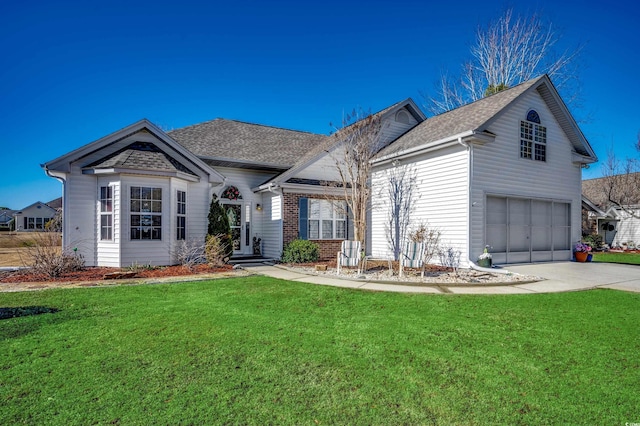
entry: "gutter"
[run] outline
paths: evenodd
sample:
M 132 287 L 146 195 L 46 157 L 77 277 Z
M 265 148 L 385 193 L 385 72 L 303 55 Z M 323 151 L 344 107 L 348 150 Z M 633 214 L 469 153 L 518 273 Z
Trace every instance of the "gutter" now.
M 448 142 L 447 146 L 455 145 L 457 143 L 464 137 L 473 136 L 476 132 L 472 130 L 442 139 L 423 145 L 394 153 L 372 161 L 373 164 L 382 164 L 411 155 L 430 148 L 441 148 L 441 145 Z

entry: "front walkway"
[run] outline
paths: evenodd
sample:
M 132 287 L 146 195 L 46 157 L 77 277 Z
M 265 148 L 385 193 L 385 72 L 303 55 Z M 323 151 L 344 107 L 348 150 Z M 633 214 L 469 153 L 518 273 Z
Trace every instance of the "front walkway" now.
M 544 281 L 503 285 L 462 285 L 458 284 L 454 285 L 443 284 L 433 285 L 426 284 L 422 286 L 378 283 L 379 282 L 352 280 L 306 274 L 270 265 L 261 265 L 255 264 L 242 266 L 247 271 L 285 280 L 331 286 L 366 290 L 413 293 L 429 293 L 440 294 L 444 293 L 467 294 L 523 294 L 546 293 L 586 290 L 597 288 L 608 288 L 634 292 L 640 292 L 640 266 L 598 263 L 556 262 L 552 263 L 517 265 L 510 265 L 505 268 L 511 272 L 544 277 Z

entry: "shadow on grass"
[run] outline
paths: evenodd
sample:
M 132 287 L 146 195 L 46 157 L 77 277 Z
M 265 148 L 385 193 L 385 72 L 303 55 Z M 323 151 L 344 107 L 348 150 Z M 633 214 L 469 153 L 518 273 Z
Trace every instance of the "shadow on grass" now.
M 26 316 L 30 316 L 48 313 L 56 313 L 60 309 L 43 306 L 24 306 L 22 307 L 0 307 L 0 320 L 18 317 Z

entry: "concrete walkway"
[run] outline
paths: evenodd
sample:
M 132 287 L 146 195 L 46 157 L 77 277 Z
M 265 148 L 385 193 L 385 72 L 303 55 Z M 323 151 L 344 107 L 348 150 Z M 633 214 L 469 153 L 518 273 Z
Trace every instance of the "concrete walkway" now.
M 444 293 L 467 294 L 523 294 L 546 293 L 586 290 L 597 288 L 608 288 L 627 291 L 640 292 L 640 266 L 596 263 L 555 262 L 550 263 L 519 265 L 510 265 L 505 268 L 511 272 L 544 277 L 545 280 L 532 283 L 484 286 L 474 285 L 463 286 L 459 284 L 454 286 L 429 284 L 423 286 L 379 283 L 374 281 L 340 279 L 322 276 L 310 275 L 266 264 L 249 264 L 241 267 L 251 272 L 285 280 L 314 284 L 366 290 L 413 293 L 427 293 L 440 294 Z

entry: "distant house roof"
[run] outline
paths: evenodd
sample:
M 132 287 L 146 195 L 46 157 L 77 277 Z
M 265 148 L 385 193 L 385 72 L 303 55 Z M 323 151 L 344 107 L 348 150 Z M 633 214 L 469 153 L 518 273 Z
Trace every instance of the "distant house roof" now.
M 625 205 L 636 205 L 640 204 L 640 192 L 637 183 L 640 179 L 640 173 L 633 173 L 629 175 L 623 174 L 610 177 L 604 177 L 585 180 L 582 181 L 582 194 L 594 204 L 601 209 L 605 210 L 613 204 L 609 200 L 607 193 L 610 187 L 614 190 L 613 198 L 617 200 L 623 198 L 620 191 L 624 190 L 624 194 L 626 198 L 624 197 Z M 615 180 L 610 185 L 607 181 L 611 179 Z
M 252 167 L 261 166 L 268 169 L 285 170 L 294 165 L 300 157 L 325 141 L 328 136 L 298 131 L 219 118 L 214 120 L 174 130 L 166 133 L 173 139 L 212 166 Z
M 511 103 L 530 90 L 537 90 L 545 101 L 572 143 L 576 152 L 595 161 L 595 154 L 582 134 L 560 98 L 548 77 L 543 75 L 508 89 L 452 110 L 427 119 L 418 125 L 384 149 L 376 156 L 376 160 L 381 160 L 417 150 L 444 140 L 450 140 L 458 135 L 469 133 L 483 134 L 491 136 L 487 129 L 496 117 Z
M 61 209 L 62 207 L 62 197 L 59 197 L 46 203 L 49 207 L 56 209 Z

